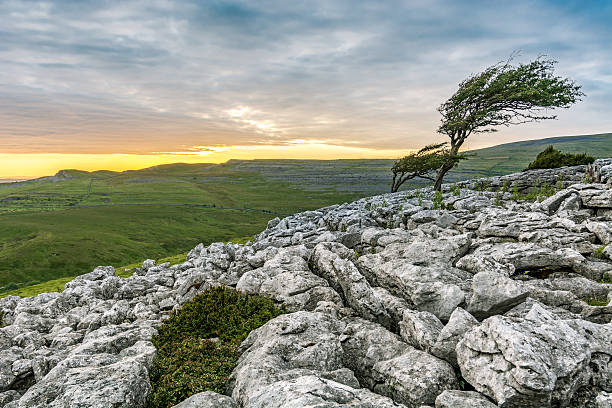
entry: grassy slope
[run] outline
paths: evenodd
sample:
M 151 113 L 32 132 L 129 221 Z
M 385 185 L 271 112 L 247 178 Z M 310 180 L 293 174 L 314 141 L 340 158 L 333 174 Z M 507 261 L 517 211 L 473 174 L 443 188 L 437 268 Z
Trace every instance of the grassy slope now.
M 532 140 L 499 145 L 474 151 L 478 156 L 462 163 L 458 169 L 454 171 L 455 175 L 468 178 L 472 175 L 486 176 L 507 174 L 525 169 L 530 162 L 534 160 L 536 156 L 548 146 L 553 145 L 559 150 L 564 152 L 579 153 L 585 152 L 597 158 L 603 158 L 612 157 L 612 133 L 606 134 L 560 137 Z
M 354 198 L 354 194 L 331 192 L 320 194 L 299 190 L 284 183 L 268 180 L 255 173 L 240 172 L 220 166 L 178 164 L 122 173 L 101 172 L 91 173 L 72 171 L 63 172 L 73 177 L 63 180 L 42 180 L 0 188 L 0 285 L 43 281 L 85 273 L 100 264 L 123 265 L 150 257 L 161 257 L 184 252 L 200 242 L 208 243 L 252 235 L 262 230 L 269 219 L 302 210 L 313 209 Z
M 362 196 L 379 194 L 388 191 L 391 180 L 390 169 L 394 160 L 375 159 L 377 160 L 327 160 L 323 161 L 301 160 L 276 160 L 230 161 L 227 166 L 244 171 L 256 172 L 267 178 L 295 184 L 307 190 L 320 192 L 334 189 L 357 192 Z M 553 144 L 560 150 L 566 152 L 586 152 L 596 157 L 612 157 L 612 134 L 593 135 L 551 138 L 505 144 L 473 151 L 475 156 L 469 160 L 462 162 L 460 166 L 449 173 L 445 180 L 451 182 L 473 178 L 506 174 L 523 170 L 546 146 Z M 402 188 L 406 189 L 427 185 L 428 181 L 416 179 L 410 183 L 406 183 Z M 480 139 L 487 135 L 479 135 Z
M 74 170 L 62 171 L 59 177 L 51 177 L 36 181 L 0 186 L 0 287 L 12 282 L 23 284 L 33 281 L 47 281 L 88 272 L 98 264 L 124 265 L 151 257 L 163 257 L 187 251 L 200 242 L 224 241 L 260 232 L 270 218 L 388 191 L 390 160 L 348 160 L 326 161 L 298 160 L 257 160 L 253 161 L 231 161 L 223 165 L 197 164 L 176 164 L 120 173 L 101 171 L 91 173 Z M 547 139 L 506 144 L 476 151 L 477 156 L 465 162 L 448 176 L 448 181 L 480 176 L 504 174 L 524 169 L 536 154 L 552 143 L 561 151 L 586 152 L 601 157 L 612 157 L 612 134 Z

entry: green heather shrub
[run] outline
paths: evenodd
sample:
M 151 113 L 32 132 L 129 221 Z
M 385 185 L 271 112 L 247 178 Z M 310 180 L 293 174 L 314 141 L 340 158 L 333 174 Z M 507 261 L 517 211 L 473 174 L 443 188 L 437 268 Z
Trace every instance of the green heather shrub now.
M 148 398 L 148 407 L 172 407 L 192 395 L 207 390 L 223 393 L 229 376 L 237 361 L 237 348 L 251 331 L 261 326 L 271 319 L 283 313 L 271 300 L 260 296 L 247 295 L 231 289 L 218 287 L 209 289 L 197 296 L 171 315 L 158 329 L 158 333 L 152 340 L 158 351 L 150 375 L 152 390 Z
M 584 153 L 575 154 L 567 153 L 563 153 L 556 149 L 551 145 L 546 148 L 545 150 L 538 154 L 535 160 L 529 164 L 527 169 L 540 169 L 557 168 L 567 166 L 586 165 L 594 162 L 595 158 Z

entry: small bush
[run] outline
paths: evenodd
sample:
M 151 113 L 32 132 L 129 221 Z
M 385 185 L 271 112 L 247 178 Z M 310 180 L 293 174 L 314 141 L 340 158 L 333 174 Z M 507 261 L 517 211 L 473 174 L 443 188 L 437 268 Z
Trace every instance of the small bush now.
M 567 153 L 563 153 L 556 149 L 551 145 L 546 148 L 545 150 L 538 154 L 535 160 L 528 165 L 528 170 L 535 169 L 544 169 L 557 168 L 567 166 L 573 166 L 590 164 L 594 162 L 595 158 L 584 153 L 575 154 Z
M 223 393 L 229 376 L 235 366 L 237 358 L 236 349 L 251 331 L 261 326 L 284 311 L 276 307 L 271 300 L 258 296 L 247 295 L 227 288 L 212 288 L 199 295 L 175 312 L 159 327 L 157 335 L 152 340 L 158 352 L 153 367 L 150 372 L 150 378 L 153 389 L 148 398 L 148 407 L 172 407 L 192 395 L 207 390 Z

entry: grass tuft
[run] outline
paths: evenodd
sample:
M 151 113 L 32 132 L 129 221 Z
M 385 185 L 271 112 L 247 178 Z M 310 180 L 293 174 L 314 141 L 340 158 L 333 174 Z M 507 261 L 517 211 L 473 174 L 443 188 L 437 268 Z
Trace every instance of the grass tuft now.
M 606 257 L 604 253 L 605 248 L 606 250 L 606 245 L 603 245 L 597 249 L 593 252 L 594 257 L 598 259 L 606 259 Z
M 592 297 L 583 299 L 584 302 L 591 306 L 606 306 L 609 304 L 609 300 L 607 298 Z

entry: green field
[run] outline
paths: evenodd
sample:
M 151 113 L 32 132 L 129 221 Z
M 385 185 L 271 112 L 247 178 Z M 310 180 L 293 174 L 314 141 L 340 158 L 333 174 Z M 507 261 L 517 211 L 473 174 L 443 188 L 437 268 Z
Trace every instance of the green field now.
M 264 160 L 242 161 L 232 160 L 222 165 L 202 164 L 174 164 L 127 172 L 63 170 L 55 176 L 18 183 L 0 184 L 0 288 L 7 290 L 89 272 L 97 265 L 125 265 L 151 258 L 160 258 L 186 252 L 200 242 L 207 243 L 254 235 L 263 229 L 269 219 L 389 191 L 391 160 Z M 513 143 L 474 151 L 475 157 L 463 163 L 446 178 L 449 182 L 476 177 L 505 174 L 524 169 L 537 154 L 550 144 L 565 152 L 586 152 L 598 157 L 612 157 L 612 134 L 556 138 Z M 406 188 L 422 185 L 416 182 Z
M 158 258 L 184 252 L 201 242 L 208 243 L 252 235 L 261 231 L 269 219 L 352 199 L 357 195 L 348 193 L 306 191 L 282 182 L 267 179 L 257 173 L 240 171 L 222 166 L 177 164 L 121 173 L 66 171 L 60 172 L 60 176 L 22 183 L 16 183 L 0 187 L 0 286 L 12 288 L 63 277 L 69 277 L 88 272 L 97 265 L 123 265 L 149 258 Z

